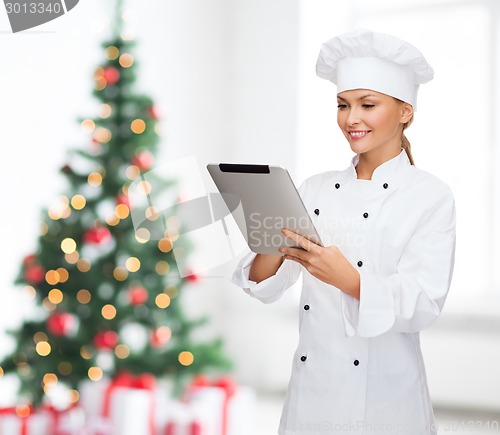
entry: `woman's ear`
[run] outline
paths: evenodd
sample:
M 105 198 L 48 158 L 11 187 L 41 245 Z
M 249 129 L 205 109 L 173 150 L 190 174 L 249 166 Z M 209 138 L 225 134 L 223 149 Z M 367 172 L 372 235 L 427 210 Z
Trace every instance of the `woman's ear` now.
M 401 118 L 400 122 L 404 124 L 405 124 L 411 120 L 413 116 L 413 106 L 407 103 L 403 102 L 401 112 Z

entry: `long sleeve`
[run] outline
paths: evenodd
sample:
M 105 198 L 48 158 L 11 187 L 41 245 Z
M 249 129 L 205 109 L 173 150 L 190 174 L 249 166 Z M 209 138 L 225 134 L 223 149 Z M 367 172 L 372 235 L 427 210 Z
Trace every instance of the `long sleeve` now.
M 257 254 L 250 251 L 241 258 L 233 273 L 231 282 L 241 288 L 249 295 L 256 298 L 265 303 L 270 303 L 279 299 L 287 289 L 295 283 L 300 275 L 301 271 L 301 266 L 296 262 L 289 260 L 285 260 L 274 275 L 258 283 L 249 279 L 249 272 L 252 263 Z
M 423 330 L 434 322 L 442 311 L 450 286 L 454 265 L 456 240 L 455 225 L 455 203 L 451 191 L 446 190 L 445 194 L 440 197 L 425 215 L 423 220 L 404 247 L 395 273 L 382 276 L 367 270 L 360 270 L 360 301 L 342 293 L 342 311 L 346 336 L 375 337 L 388 331 L 409 333 Z
M 274 275 L 258 283 L 249 279 L 249 274 L 251 265 L 257 254 L 249 250 L 240 260 L 234 270 L 231 281 L 232 283 L 241 288 L 249 295 L 256 298 L 265 303 L 271 303 L 279 299 L 287 289 L 293 285 L 299 277 L 302 269 L 301 265 L 291 260 L 285 260 Z M 297 188 L 300 195 L 303 199 L 306 193 L 307 179 Z

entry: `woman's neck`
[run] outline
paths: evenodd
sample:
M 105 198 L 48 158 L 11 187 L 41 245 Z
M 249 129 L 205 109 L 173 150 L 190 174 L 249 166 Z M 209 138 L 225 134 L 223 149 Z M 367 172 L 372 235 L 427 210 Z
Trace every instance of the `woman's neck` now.
M 391 159 L 399 155 L 402 149 L 400 146 L 398 149 L 393 150 L 389 150 L 386 152 L 381 152 L 375 153 L 373 152 L 379 150 L 374 150 L 359 154 L 358 164 L 356 165 L 357 179 L 371 180 L 373 173 L 378 166 Z

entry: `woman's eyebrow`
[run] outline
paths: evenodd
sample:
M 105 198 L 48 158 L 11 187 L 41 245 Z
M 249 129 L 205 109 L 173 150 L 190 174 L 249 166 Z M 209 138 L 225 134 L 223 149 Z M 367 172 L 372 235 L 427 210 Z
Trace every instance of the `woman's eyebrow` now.
M 375 95 L 371 94 L 367 94 L 358 98 L 358 100 L 361 100 L 372 97 L 373 98 L 378 98 Z M 346 99 L 340 96 L 337 96 L 337 98 L 338 100 L 347 101 Z

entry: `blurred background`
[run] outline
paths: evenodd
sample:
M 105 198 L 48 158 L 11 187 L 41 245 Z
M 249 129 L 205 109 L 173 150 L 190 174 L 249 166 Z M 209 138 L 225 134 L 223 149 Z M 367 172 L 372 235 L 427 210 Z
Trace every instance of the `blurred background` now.
M 378 0 L 202 0 L 128 0 L 125 4 L 127 29 L 137 40 L 138 88 L 153 97 L 159 113 L 161 141 L 155 167 L 195 155 L 208 190 L 216 191 L 203 169 L 207 163 L 220 161 L 277 164 L 288 168 L 296 185 L 314 173 L 347 167 L 353 155 L 336 124 L 335 86 L 315 76 L 315 64 L 321 43 L 331 37 L 359 26 L 396 35 L 420 48 L 435 71 L 435 80 L 421 87 L 415 121 L 407 133 L 417 167 L 437 175 L 452 187 L 457 205 L 457 245 L 455 271 L 445 310 L 434 326 L 421 334 L 430 391 L 440 421 L 500 421 L 500 229 L 500 177 L 497 166 L 500 161 L 499 85 L 500 51 L 500 3 L 495 0 Z M 19 324 L 24 301 L 13 283 L 23 258 L 35 249 L 41 210 L 66 188 L 58 170 L 66 163 L 68 148 L 83 147 L 87 139 L 77 119 L 95 114 L 97 103 L 92 95 L 94 70 L 102 56 L 101 42 L 111 34 L 114 4 L 111 0 L 82 0 L 74 10 L 58 20 L 18 34 L 11 34 L 6 14 L 0 14 L 0 97 L 0 140 L 5 153 L 0 168 L 3 203 L 0 215 L 2 233 L 0 259 L 0 331 Z M 298 284 L 274 305 L 262 305 L 231 284 L 228 279 L 238 259 L 218 267 L 212 278 L 200 281 L 186 291 L 184 305 L 190 316 L 208 315 L 210 320 L 203 335 L 223 337 L 226 351 L 235 363 L 234 379 L 257 390 L 259 435 L 275 434 L 298 334 Z M 0 355 L 6 355 L 13 343 L 0 338 Z M 490 433 L 485 425 L 479 425 L 472 431 Z

